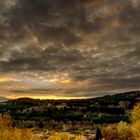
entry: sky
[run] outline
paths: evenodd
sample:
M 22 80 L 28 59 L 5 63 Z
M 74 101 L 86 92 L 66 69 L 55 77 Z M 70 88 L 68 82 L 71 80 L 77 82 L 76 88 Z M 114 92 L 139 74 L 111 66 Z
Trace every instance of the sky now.
M 0 0 L 0 97 L 3 98 L 12 98 L 11 99 L 23 97 L 27 97 L 45 99 L 76 99 L 96 97 L 108 94 L 112 94 L 140 89 L 140 0 Z

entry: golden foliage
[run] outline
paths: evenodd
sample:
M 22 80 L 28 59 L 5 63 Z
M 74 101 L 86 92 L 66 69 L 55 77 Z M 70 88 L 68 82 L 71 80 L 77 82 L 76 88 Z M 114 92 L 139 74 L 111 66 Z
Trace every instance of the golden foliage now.
M 131 125 L 130 125 L 125 122 L 120 121 L 122 122 L 118 123 L 117 127 L 118 139 L 119 140 L 135 140 L 134 134 L 132 130 Z
M 56 133 L 47 140 L 70 140 L 70 137 L 68 133 Z
M 24 129 L 12 128 L 12 121 L 11 117 L 7 114 L 3 114 L 5 115 L 0 115 L 0 140 L 38 140 L 40 139 L 35 139 L 33 136 L 32 131 L 29 129 Z
M 118 138 L 117 129 L 116 125 L 110 125 L 104 128 L 103 129 L 102 131 L 103 137 L 105 140 L 117 140 Z
M 111 125 L 109 125 L 103 129 L 102 134 L 103 132 L 103 138 L 104 136 L 105 140 L 140 140 L 140 104 L 137 104 L 134 108 L 130 116 L 132 121 L 132 123 L 130 124 L 125 123 L 127 122 L 121 122 L 117 124 Z
M 103 136 L 105 139 L 106 140 L 136 140 L 134 136 L 134 134 L 131 128 L 131 125 L 130 125 L 125 122 L 120 122 L 120 123 L 112 125 L 110 125 L 103 129 Z
M 136 105 L 133 110 L 131 114 L 131 119 L 134 124 L 135 122 L 140 120 L 140 103 Z
M 69 133 L 56 133 L 47 140 L 71 140 L 70 135 Z M 75 140 L 81 140 L 85 137 L 82 135 L 77 135 L 72 139 Z
M 10 116 L 11 115 L 6 114 L 2 114 L 4 115 L 0 114 L 0 131 L 2 129 L 11 128 L 12 120 Z
M 133 125 L 132 124 L 132 129 L 134 133 L 137 140 L 140 140 L 140 103 L 136 105 L 133 110 L 131 114 L 131 118 Z
M 78 135 L 73 139 L 76 140 L 82 140 L 83 136 L 84 135 Z

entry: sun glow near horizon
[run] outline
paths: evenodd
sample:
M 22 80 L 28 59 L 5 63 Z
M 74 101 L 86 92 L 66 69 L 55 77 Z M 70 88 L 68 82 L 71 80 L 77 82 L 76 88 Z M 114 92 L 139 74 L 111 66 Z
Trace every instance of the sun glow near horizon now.
M 43 96 L 41 95 L 8 95 L 10 96 L 6 96 L 6 98 L 11 99 L 26 98 L 37 99 L 44 100 L 48 99 L 52 100 L 50 99 L 55 100 L 62 100 L 60 99 L 64 100 L 79 99 L 85 99 L 90 98 L 85 96 L 75 97 L 70 97 L 62 96 L 48 95 Z M 93 98 L 95 98 L 94 96 Z

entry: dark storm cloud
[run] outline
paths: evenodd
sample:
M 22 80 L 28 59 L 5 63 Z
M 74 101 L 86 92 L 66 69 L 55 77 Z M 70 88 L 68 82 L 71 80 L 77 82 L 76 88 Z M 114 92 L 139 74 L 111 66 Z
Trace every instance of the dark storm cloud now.
M 1 7 L 0 14 L 0 72 L 3 73 L 15 72 L 20 73 L 26 71 L 29 77 L 34 78 L 34 72 L 39 72 L 38 76 L 42 76 L 46 72 L 50 73 L 54 72 L 58 73 L 67 73 L 73 82 L 87 82 L 84 89 L 74 88 L 71 94 L 76 94 L 77 90 L 85 94 L 93 94 L 93 91 L 100 91 L 108 92 L 112 90 L 125 89 L 133 89 L 131 88 L 139 89 L 140 69 L 140 40 L 139 42 L 140 34 L 140 2 L 137 0 L 119 0 L 115 1 L 109 0 L 53 0 L 15 0 L 12 4 L 8 1 L 1 1 L 0 6 Z M 69 91 L 65 90 L 65 94 Z
M 11 53 L 11 58 L 6 62 L 2 62 L 0 63 L 1 69 L 1 71 L 19 71 L 26 70 L 24 71 L 33 70 L 44 70 L 42 71 L 49 70 L 58 70 L 59 72 L 59 68 L 61 70 L 67 70 L 71 68 L 72 63 L 78 63 L 82 60 L 84 60 L 84 56 L 77 50 L 68 50 L 64 48 L 60 48 L 63 46 L 57 47 L 49 46 L 47 49 L 43 50 L 43 51 L 38 48 L 35 48 L 34 46 L 30 46 L 25 48 L 21 51 L 17 51 L 17 50 Z M 69 63 L 71 65 L 66 65 Z
M 92 24 L 86 20 L 85 10 L 81 6 L 85 3 L 83 2 L 78 0 L 74 0 L 70 1 L 62 0 L 57 1 L 57 0 L 53 1 L 47 0 L 40 1 L 36 0 L 18 0 L 16 5 L 9 11 L 8 16 L 7 22 L 9 23 L 10 29 L 13 33 L 16 33 L 12 36 L 14 40 L 15 39 L 20 39 L 26 37 L 26 34 L 28 37 L 28 32 L 27 30 L 31 31 L 40 41 L 47 41 L 45 40 L 51 41 L 62 42 L 67 45 L 73 44 L 73 43 L 78 41 L 79 40 L 78 36 L 71 30 L 77 30 L 79 29 L 83 31 L 90 30 L 91 30 Z

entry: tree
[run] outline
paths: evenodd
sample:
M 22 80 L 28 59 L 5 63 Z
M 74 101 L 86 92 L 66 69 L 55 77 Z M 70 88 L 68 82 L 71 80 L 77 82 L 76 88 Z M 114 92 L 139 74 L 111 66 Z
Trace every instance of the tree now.
M 117 129 L 118 140 L 135 140 L 135 138 L 133 132 L 131 128 L 131 125 L 126 123 L 127 122 L 122 122 L 122 120 L 119 124 L 118 122 Z
M 43 128 L 44 126 L 43 121 L 40 121 L 39 124 L 39 128 Z
M 7 114 L 2 114 L 4 115 L 0 114 L 0 129 L 4 129 L 11 128 L 12 124 L 12 120 L 11 116 Z
M 102 134 L 100 128 L 97 128 L 96 135 L 96 140 L 101 140 L 102 138 Z
M 0 113 L 0 140 L 40 140 L 40 138 L 38 138 L 34 137 L 32 132 L 31 129 L 20 129 L 12 126 L 12 121 L 11 117 L 7 114 L 3 114 L 2 116 Z
M 131 114 L 131 121 L 134 123 L 139 120 L 140 120 L 140 103 L 136 105 L 133 110 Z
M 135 137 L 139 139 L 140 139 L 140 103 L 136 105 L 133 110 L 131 114 L 131 120 L 133 124 L 132 127 L 134 134 L 135 132 Z

